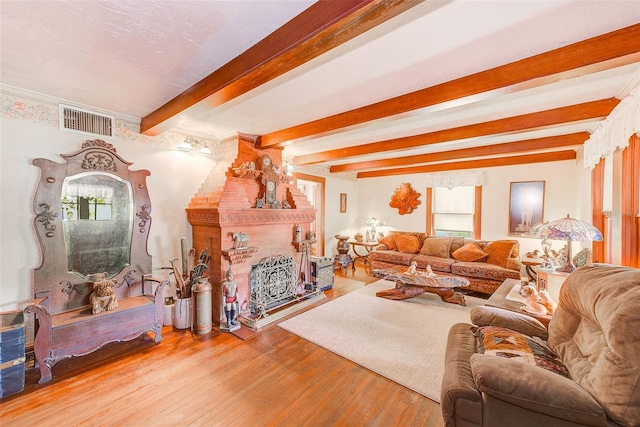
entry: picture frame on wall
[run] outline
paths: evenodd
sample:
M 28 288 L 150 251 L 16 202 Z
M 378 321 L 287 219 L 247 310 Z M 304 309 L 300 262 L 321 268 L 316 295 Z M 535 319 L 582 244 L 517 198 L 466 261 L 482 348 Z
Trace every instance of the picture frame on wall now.
M 345 193 L 340 193 L 340 213 L 346 213 L 347 211 L 347 194 Z
M 545 181 L 526 181 L 524 182 L 510 182 L 510 189 L 509 218 L 509 235 L 514 236 L 528 236 L 533 235 L 533 230 L 539 225 L 543 223 L 544 209 Z

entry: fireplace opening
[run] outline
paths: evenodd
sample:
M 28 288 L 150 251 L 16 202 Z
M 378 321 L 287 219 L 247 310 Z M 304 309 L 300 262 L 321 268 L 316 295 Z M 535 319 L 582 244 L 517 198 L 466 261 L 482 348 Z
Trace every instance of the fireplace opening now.
M 276 255 L 278 256 L 265 257 L 251 267 L 250 278 L 250 298 L 248 304 L 248 315 L 243 316 L 245 320 L 255 323 L 265 318 L 271 314 L 295 305 L 304 300 L 319 296 L 324 296 L 323 292 L 314 283 L 305 281 L 305 272 L 296 270 L 296 261 L 290 255 Z

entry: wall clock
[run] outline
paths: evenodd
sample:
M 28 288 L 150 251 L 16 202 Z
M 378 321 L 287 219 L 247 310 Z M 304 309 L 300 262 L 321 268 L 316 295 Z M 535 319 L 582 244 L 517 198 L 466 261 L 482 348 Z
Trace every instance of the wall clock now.
M 261 170 L 263 171 L 267 171 L 271 169 L 272 163 L 271 159 L 269 155 L 266 154 L 261 157 Z

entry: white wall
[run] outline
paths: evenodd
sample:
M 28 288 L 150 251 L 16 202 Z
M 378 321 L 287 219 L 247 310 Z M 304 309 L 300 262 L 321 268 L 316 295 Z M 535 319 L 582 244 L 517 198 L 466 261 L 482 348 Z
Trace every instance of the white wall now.
M 62 163 L 60 155 L 76 152 L 83 141 L 94 137 L 60 131 L 57 127 L 56 103 L 48 100 L 17 98 L 5 91 L 0 119 L 0 309 L 29 300 L 32 295 L 32 271 L 40 265 L 40 250 L 33 224 L 33 201 L 40 170 L 31 164 L 34 158 L 46 158 Z M 151 139 L 134 133 L 125 126 L 119 129 L 120 138 L 104 139 L 113 144 L 124 159 L 133 163 L 131 170 L 148 169 L 151 173 L 147 180 L 152 206 L 152 218 L 148 246 L 153 259 L 154 274 L 165 277 L 169 260 L 180 255 L 179 239 L 185 236 L 190 246 L 192 234 L 185 210 L 190 200 L 210 174 L 216 174 L 226 165 L 216 165 L 215 158 L 173 150 L 165 135 Z M 353 235 L 367 230 L 366 220 L 374 215 L 387 224 L 378 230 L 386 233 L 390 230 L 424 231 L 426 223 L 424 202 L 425 174 L 418 174 L 356 180 L 353 174 L 331 174 L 324 168 L 310 166 L 299 170 L 305 173 L 325 177 L 325 257 L 336 255 L 336 235 Z M 590 221 L 590 174 L 579 168 L 574 160 L 530 165 L 491 168 L 484 170 L 482 239 L 507 238 L 509 193 L 509 182 L 546 180 L 545 220 L 557 219 L 568 214 L 580 219 Z M 402 215 L 388 205 L 394 191 L 404 182 L 410 182 L 415 191 L 421 193 L 421 204 L 412 214 Z M 538 239 L 520 239 L 522 253 L 539 248 Z M 347 193 L 347 213 L 340 213 L 340 193 Z M 561 243 L 555 243 L 554 249 L 560 249 Z
M 545 194 L 544 217 L 545 221 L 559 219 L 568 213 L 573 217 L 585 220 L 590 218 L 580 218 L 576 215 L 580 209 L 578 187 L 578 167 L 576 161 L 561 161 L 548 163 L 488 168 L 481 171 L 484 176 L 482 199 L 482 239 L 490 240 L 512 238 L 508 236 L 508 226 L 510 183 L 521 181 L 545 181 Z M 385 234 L 391 229 L 406 231 L 424 231 L 426 227 L 425 194 L 426 189 L 424 173 L 409 175 L 362 179 L 358 181 L 360 205 L 359 230 L 363 233 L 367 228 L 364 224 L 365 220 L 374 215 L 383 220 L 390 227 L 382 227 Z M 422 202 L 412 214 L 399 215 L 398 210 L 389 206 L 392 194 L 402 183 L 410 183 L 413 189 L 421 194 L 419 200 Z M 522 253 L 540 248 L 539 239 L 518 238 Z M 552 248 L 558 250 L 564 245 L 556 241 Z M 578 249 L 577 243 L 573 252 Z M 582 194 L 585 186 L 581 186 Z
M 386 224 L 377 230 L 387 234 L 389 230 L 412 231 L 424 231 L 426 226 L 425 197 L 425 179 L 423 174 L 413 174 L 411 175 L 389 176 L 390 177 L 360 179 L 358 183 L 359 193 L 360 214 L 357 220 L 357 230 L 364 234 L 370 227 L 366 225 L 366 221 L 374 216 Z M 421 203 L 412 214 L 399 215 L 398 209 L 390 207 L 389 203 L 396 188 L 400 187 L 404 183 L 410 183 L 413 189 L 422 195 L 418 199 Z
M 32 271 L 41 264 L 40 250 L 34 228 L 33 199 L 39 177 L 40 169 L 32 164 L 34 158 L 46 158 L 63 164 L 60 154 L 69 154 L 79 150 L 83 141 L 96 137 L 61 131 L 47 122 L 37 122 L 16 118 L 3 117 L 0 122 L 0 162 L 0 219 L 1 242 L 0 251 L 0 307 L 24 302 L 32 298 Z M 153 260 L 154 275 L 166 277 L 166 272 L 158 269 L 169 265 L 169 259 L 180 255 L 179 244 L 180 237 L 186 237 L 191 243 L 191 228 L 186 218 L 185 208 L 213 166 L 213 158 L 160 147 L 152 143 L 117 139 L 103 138 L 115 146 L 119 155 L 133 164 L 131 170 L 148 169 L 152 174 L 146 179 L 152 206 L 151 216 L 152 220 L 148 244 L 149 252 Z
M 332 257 L 337 254 L 337 241 L 334 235 L 345 235 L 352 236 L 356 233 L 357 223 L 359 212 L 358 183 L 353 179 L 328 176 L 326 182 L 326 191 L 325 195 L 326 199 L 325 222 L 325 256 Z M 340 213 L 340 193 L 347 193 L 347 213 Z
M 337 253 L 337 241 L 334 236 L 339 235 L 353 236 L 357 231 L 357 227 L 359 212 L 358 182 L 353 174 L 330 174 L 327 169 L 314 166 L 307 166 L 303 167 L 297 167 L 296 171 L 311 175 L 325 177 L 325 234 L 324 251 L 325 257 L 334 257 Z M 347 194 L 347 212 L 343 213 L 340 212 L 340 196 L 341 192 Z

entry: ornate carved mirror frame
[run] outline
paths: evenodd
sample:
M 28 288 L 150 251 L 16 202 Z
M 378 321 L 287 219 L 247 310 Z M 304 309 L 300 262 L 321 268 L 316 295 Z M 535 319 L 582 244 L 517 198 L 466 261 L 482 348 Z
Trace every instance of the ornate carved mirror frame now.
M 147 170 L 129 171 L 130 163 L 121 158 L 112 144 L 97 139 L 85 141 L 79 151 L 68 155 L 61 155 L 67 162 L 62 164 L 43 158 L 34 159 L 33 164 L 42 170 L 34 200 L 34 227 L 42 249 L 41 265 L 34 271 L 34 292 L 36 298 L 49 297 L 43 303 L 52 314 L 75 309 L 87 305 L 92 285 L 91 273 L 101 273 L 98 271 L 86 272 L 70 271 L 68 246 L 65 242 L 65 228 L 63 210 L 63 186 L 66 178 L 86 176 L 105 176 L 109 181 L 124 183 L 123 187 L 130 188 L 131 195 L 121 200 L 115 200 L 122 195 L 118 191 L 114 196 L 114 203 L 126 204 L 127 226 L 131 228 L 130 255 L 108 275 L 117 281 L 116 292 L 118 298 L 142 294 L 142 275 L 151 273 L 151 257 L 146 249 L 151 220 L 151 206 L 145 178 L 151 174 Z M 101 236 L 99 234 L 94 240 L 92 257 L 108 256 L 109 247 L 100 247 Z M 109 236 L 104 236 L 105 246 L 109 244 Z M 132 206 L 128 206 L 128 201 L 132 201 Z

